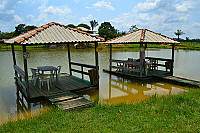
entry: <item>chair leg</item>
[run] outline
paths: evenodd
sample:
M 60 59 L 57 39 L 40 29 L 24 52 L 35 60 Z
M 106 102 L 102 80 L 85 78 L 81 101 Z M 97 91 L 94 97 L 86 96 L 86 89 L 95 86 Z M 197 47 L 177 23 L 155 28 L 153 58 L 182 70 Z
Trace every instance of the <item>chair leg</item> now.
M 41 82 L 39 80 L 38 83 L 38 84 L 41 91 Z
M 49 90 L 50 86 L 49 88 L 50 84 L 49 80 L 47 80 L 48 92 Z
M 34 79 L 34 87 L 36 84 L 37 79 L 35 77 Z

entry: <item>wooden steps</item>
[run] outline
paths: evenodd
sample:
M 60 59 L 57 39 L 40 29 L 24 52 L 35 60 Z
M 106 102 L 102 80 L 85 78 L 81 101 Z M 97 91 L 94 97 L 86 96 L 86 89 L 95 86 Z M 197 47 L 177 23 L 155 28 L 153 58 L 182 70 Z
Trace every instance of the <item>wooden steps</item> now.
M 49 100 L 52 104 L 57 106 L 63 110 L 72 110 L 78 108 L 85 108 L 89 107 L 94 106 L 94 103 L 88 100 L 73 93 L 69 91 L 66 92 L 53 95 L 45 96 L 45 98 Z

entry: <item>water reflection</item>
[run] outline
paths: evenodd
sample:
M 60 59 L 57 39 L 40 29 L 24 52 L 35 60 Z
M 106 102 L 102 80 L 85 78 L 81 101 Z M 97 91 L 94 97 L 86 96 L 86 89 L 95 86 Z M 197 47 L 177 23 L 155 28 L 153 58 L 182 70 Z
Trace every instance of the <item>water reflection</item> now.
M 120 103 L 134 103 L 139 102 L 142 100 L 144 100 L 154 95 L 160 96 L 167 95 L 173 95 L 178 94 L 189 90 L 185 87 L 169 84 L 169 83 L 152 80 L 146 81 L 142 81 L 131 79 L 133 80 L 130 79 L 119 77 L 113 75 L 109 75 L 109 85 L 108 90 L 107 92 L 105 87 L 104 90 L 104 91 L 93 90 L 91 91 L 79 93 L 81 95 L 87 99 L 94 101 L 99 98 L 101 103 L 113 104 Z M 99 96 L 98 94 L 99 91 Z
M 37 102 L 32 102 L 32 103 L 27 101 L 20 91 L 19 92 L 20 86 L 18 85 L 16 85 L 16 112 L 14 113 L 8 117 L 8 116 L 4 114 L 0 114 L 1 118 L 0 121 L 0 125 L 7 122 L 12 121 L 18 121 L 23 119 L 27 119 L 37 115 L 44 111 L 47 107 L 47 102 L 43 101 Z
M 17 121 L 22 119 L 26 119 L 39 114 L 44 111 L 47 107 L 47 102 L 43 101 L 36 102 L 32 102 L 32 103 L 27 101 L 23 96 L 21 92 L 20 93 L 19 88 L 20 90 L 19 85 L 17 85 L 17 91 L 16 95 L 17 97 L 16 101 L 17 109 Z

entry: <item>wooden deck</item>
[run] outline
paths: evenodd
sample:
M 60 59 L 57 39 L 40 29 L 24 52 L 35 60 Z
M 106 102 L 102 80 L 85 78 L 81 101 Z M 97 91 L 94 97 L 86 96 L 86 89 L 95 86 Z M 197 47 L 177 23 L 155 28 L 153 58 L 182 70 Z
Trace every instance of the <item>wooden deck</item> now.
M 33 80 L 29 80 L 29 86 L 30 102 L 33 101 L 38 101 L 42 99 L 40 98 L 47 100 L 51 103 L 58 106 L 60 108 L 64 110 L 68 110 L 70 109 L 87 107 L 95 105 L 94 104 L 94 103 L 85 99 L 84 98 L 79 96 L 74 93 L 76 91 L 91 89 L 91 88 L 95 89 L 97 87 L 95 86 L 90 84 L 90 82 L 86 80 L 83 80 L 79 78 L 72 76 L 62 76 L 60 81 L 57 83 L 54 81 L 53 80 L 52 86 L 48 91 L 48 89 L 46 84 L 44 82 L 44 86 L 40 89 L 37 83 L 35 87 L 33 84 Z M 27 95 L 25 89 L 24 91 L 22 87 L 20 87 L 22 93 L 26 93 L 24 94 Z M 23 83 L 25 84 L 24 80 Z
M 141 79 L 138 73 L 123 72 L 113 71 L 105 70 L 105 69 L 102 71 L 106 72 L 119 76 L 125 77 L 128 78 L 134 78 L 140 80 L 156 79 L 161 80 L 167 81 L 177 84 L 185 86 L 190 86 L 200 88 L 200 81 L 197 81 L 184 78 L 175 76 L 171 76 L 171 73 L 169 72 L 158 70 L 149 72 L 148 75 L 143 75 Z
M 129 77 L 141 80 L 145 80 L 155 78 L 153 77 L 158 76 L 163 77 L 168 76 L 172 74 L 169 72 L 164 71 L 160 70 L 150 71 L 149 70 L 148 75 L 143 74 L 141 79 L 139 73 L 134 72 L 130 72 L 126 71 L 125 72 L 119 71 L 111 71 L 104 69 L 102 70 L 105 72 L 110 73 L 118 76 Z
M 197 81 L 184 78 L 175 76 L 168 76 L 162 77 L 158 76 L 158 78 L 166 81 L 170 81 L 174 83 L 183 84 L 183 85 L 195 87 L 200 88 L 200 81 Z

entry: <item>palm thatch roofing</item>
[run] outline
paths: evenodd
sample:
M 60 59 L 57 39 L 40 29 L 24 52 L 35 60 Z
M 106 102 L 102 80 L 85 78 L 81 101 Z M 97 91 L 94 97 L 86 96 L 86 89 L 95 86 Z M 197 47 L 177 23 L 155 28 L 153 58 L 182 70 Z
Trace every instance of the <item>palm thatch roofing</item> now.
M 147 43 L 156 43 L 160 44 L 165 43 L 165 44 L 167 43 L 172 44 L 179 43 L 178 41 L 174 40 L 174 39 L 163 35 L 149 30 L 147 29 L 139 29 L 134 31 L 119 37 L 117 37 L 113 39 L 109 40 L 104 43 L 109 44 L 130 44 Z
M 99 37 L 95 35 L 92 35 L 86 32 L 81 31 L 74 28 L 71 28 L 60 24 L 58 23 L 53 22 L 46 24 L 25 33 L 19 35 L 10 39 L 4 41 L 4 43 L 9 44 L 29 45 L 34 45 L 41 44 L 41 45 L 45 44 L 49 45 L 47 44 L 72 43 L 88 43 L 104 41 L 104 38 Z

